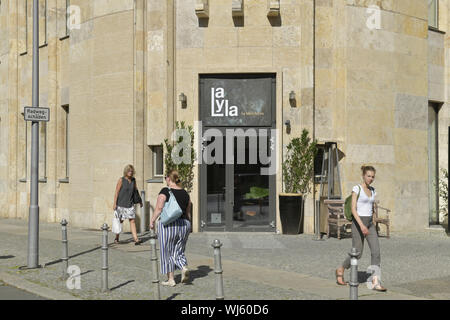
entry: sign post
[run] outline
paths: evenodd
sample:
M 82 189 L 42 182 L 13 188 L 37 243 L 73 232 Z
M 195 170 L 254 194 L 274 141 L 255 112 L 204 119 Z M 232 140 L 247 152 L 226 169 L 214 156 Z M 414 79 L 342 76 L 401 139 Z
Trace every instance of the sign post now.
M 34 269 L 39 267 L 39 206 L 38 201 L 39 158 L 39 121 L 32 121 L 32 134 L 31 157 L 31 179 L 29 217 L 28 244 L 28 253 L 27 268 Z M 33 108 L 39 108 L 39 0 L 33 0 L 33 53 L 32 76 L 32 104 Z

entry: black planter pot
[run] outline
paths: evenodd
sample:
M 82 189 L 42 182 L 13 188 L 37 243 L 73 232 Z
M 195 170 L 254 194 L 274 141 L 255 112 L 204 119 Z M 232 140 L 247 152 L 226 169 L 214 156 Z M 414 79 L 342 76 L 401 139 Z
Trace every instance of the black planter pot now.
M 303 232 L 304 216 L 303 211 L 304 213 L 303 196 L 300 194 L 279 194 L 279 202 L 280 218 L 282 226 L 283 234 L 291 235 L 295 235 L 302 234 Z

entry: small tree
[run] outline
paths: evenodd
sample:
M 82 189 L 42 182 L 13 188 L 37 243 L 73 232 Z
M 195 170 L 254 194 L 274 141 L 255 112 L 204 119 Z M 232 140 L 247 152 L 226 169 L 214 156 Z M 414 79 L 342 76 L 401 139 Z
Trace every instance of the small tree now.
M 441 171 L 443 178 L 441 179 L 440 177 L 439 182 L 439 195 L 442 200 L 441 203 L 439 210 L 442 217 L 448 216 L 448 171 L 445 169 L 441 169 Z
M 192 126 L 186 126 L 185 122 L 176 122 L 176 129 L 179 134 L 177 140 L 172 143 L 167 139 L 164 141 L 166 149 L 165 158 L 165 171 L 167 176 L 172 170 L 177 170 L 180 176 L 183 188 L 189 193 L 192 192 L 194 175 L 194 164 L 196 157 L 194 147 L 194 131 Z M 185 140 L 190 137 L 190 142 Z M 179 159 L 184 159 L 184 161 L 179 161 Z
M 288 193 L 301 193 L 304 197 L 311 192 L 311 182 L 314 172 L 314 159 L 317 153 L 317 142 L 310 139 L 308 130 L 304 129 L 300 138 L 295 138 L 288 144 L 286 157 L 282 167 L 285 190 Z

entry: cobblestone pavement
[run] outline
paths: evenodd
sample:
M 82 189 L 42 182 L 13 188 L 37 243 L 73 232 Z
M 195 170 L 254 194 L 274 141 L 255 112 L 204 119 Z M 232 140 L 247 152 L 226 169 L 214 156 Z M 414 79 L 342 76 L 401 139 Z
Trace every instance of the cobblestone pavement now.
M 187 255 L 192 276 L 192 283 L 185 285 L 179 284 L 173 288 L 161 287 L 161 299 L 203 300 L 215 299 L 215 280 L 212 241 L 217 238 L 223 242 L 222 255 L 224 274 L 224 289 L 226 299 L 245 299 L 254 300 L 277 299 L 348 299 L 348 287 L 339 287 L 335 285 L 334 270 L 344 259 L 351 246 L 351 238 L 340 240 L 333 238 L 315 242 L 312 235 L 287 236 L 271 234 L 239 233 L 201 233 L 190 235 L 187 247 Z M 150 249 L 148 236 L 144 235 L 144 244 L 137 247 L 127 241 L 132 235 L 126 234 L 121 236 L 123 243 L 117 245 L 111 244 L 109 252 L 109 285 L 111 292 L 101 293 L 101 231 L 72 228 L 69 223 L 69 264 L 79 266 L 81 270 L 81 290 L 69 290 L 65 281 L 61 281 L 62 265 L 60 259 L 62 249 L 60 224 L 40 224 L 40 262 L 45 268 L 23 271 L 18 268 L 27 263 L 27 221 L 1 219 L 0 224 L 0 279 L 14 277 L 28 283 L 34 288 L 44 288 L 50 290 L 46 297 L 55 298 L 73 297 L 84 299 L 153 299 L 152 275 L 150 264 Z M 424 234 L 392 235 L 391 239 L 381 238 L 383 285 L 389 288 L 388 293 L 377 293 L 366 288 L 365 284 L 360 284 L 360 299 L 450 299 L 450 237 Z M 370 264 L 370 254 L 367 245 L 359 265 L 360 281 L 364 282 L 366 269 Z M 181 275 L 177 271 L 175 280 L 180 281 Z M 113 234 L 108 239 L 113 243 Z

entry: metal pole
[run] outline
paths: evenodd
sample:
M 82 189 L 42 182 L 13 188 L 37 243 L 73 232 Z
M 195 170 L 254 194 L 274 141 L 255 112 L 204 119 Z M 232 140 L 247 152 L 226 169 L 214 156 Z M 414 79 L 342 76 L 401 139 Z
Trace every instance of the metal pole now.
M 316 209 L 314 222 L 315 226 L 315 235 L 313 239 L 313 241 L 324 241 L 324 240 L 321 235 L 320 230 L 320 197 L 319 195 L 319 200 L 316 200 Z
M 106 292 L 109 291 L 108 284 L 108 231 L 109 227 L 105 222 L 102 227 L 103 232 L 102 237 L 102 292 Z
M 69 261 L 68 252 L 68 248 L 67 227 L 68 223 L 65 218 L 61 221 L 62 229 L 62 243 L 63 247 L 62 254 L 62 279 L 65 280 L 68 278 L 68 272 L 67 274 L 68 268 L 68 259 Z
M 141 220 L 140 227 L 141 235 L 145 233 L 146 231 L 146 204 L 145 195 L 145 191 L 141 191 L 141 197 L 143 205 L 143 206 L 141 209 Z
M 327 156 L 326 148 L 324 148 L 322 162 L 322 167 L 320 179 L 320 186 L 318 199 L 316 203 L 315 217 L 314 221 L 315 227 L 315 237 L 312 239 L 315 241 L 324 241 L 324 240 L 321 235 L 320 230 L 320 215 L 321 201 L 324 190 L 324 186 L 323 185 L 325 176 L 328 180 L 328 173 L 326 169 L 325 170 L 326 154 Z
M 219 240 L 215 240 L 212 245 L 214 249 L 215 270 L 216 278 L 216 300 L 224 300 L 223 279 L 223 271 L 221 261 L 221 251 L 222 244 Z
M 158 262 L 157 251 L 156 242 L 157 236 L 153 228 L 150 231 L 150 243 L 151 249 L 150 256 L 152 268 L 153 275 L 153 279 L 152 282 L 154 286 L 154 299 L 156 300 L 160 300 L 160 285 L 158 269 Z
M 39 210 L 38 197 L 39 161 L 39 122 L 32 122 L 32 135 L 31 158 L 31 179 L 29 217 L 28 244 L 28 256 L 27 267 L 31 269 L 39 267 Z M 32 74 L 32 107 L 39 108 L 39 9 L 39 0 L 33 0 L 33 51 Z
M 350 289 L 350 300 L 358 300 L 358 285 L 359 287 L 358 278 L 358 262 L 357 258 L 359 254 L 356 249 L 357 248 L 352 248 L 351 252 L 349 254 L 351 258 L 350 283 L 349 281 Z

